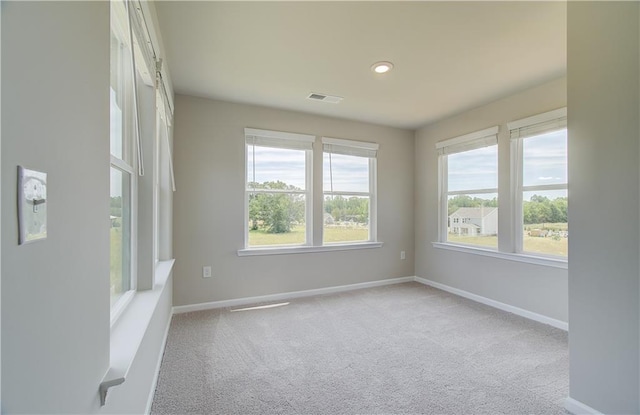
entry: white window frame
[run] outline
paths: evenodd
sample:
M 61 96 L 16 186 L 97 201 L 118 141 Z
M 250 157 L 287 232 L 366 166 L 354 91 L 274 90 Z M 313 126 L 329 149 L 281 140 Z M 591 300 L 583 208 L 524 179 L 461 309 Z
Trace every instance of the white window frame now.
M 302 134 L 249 128 L 245 128 L 245 173 L 244 228 L 244 244 L 245 250 L 259 250 L 297 247 L 313 245 L 313 145 L 316 136 Z M 253 193 L 305 194 L 305 240 L 304 244 L 252 246 L 249 245 L 249 197 Z M 253 178 L 249 177 L 248 172 L 249 155 L 254 146 L 278 148 L 282 149 L 305 150 L 305 189 L 301 191 L 261 189 L 250 188 L 249 184 Z
M 489 128 L 441 141 L 436 143 L 436 148 L 438 153 L 439 199 L 438 205 L 439 209 L 438 215 L 439 219 L 438 234 L 438 238 L 439 242 L 476 248 L 477 245 L 454 243 L 448 241 L 448 200 L 449 196 L 463 195 L 468 194 L 498 194 L 498 188 L 477 189 L 450 191 L 448 189 L 448 155 L 496 145 L 497 147 L 498 141 L 497 136 L 499 129 L 498 125 Z M 494 251 L 498 248 L 481 247 L 484 250 L 490 250 Z
M 368 240 L 364 241 L 351 241 L 328 243 L 323 242 L 323 246 L 348 245 L 366 242 L 377 242 L 377 153 L 379 146 L 377 143 L 365 142 L 327 137 L 322 137 L 323 151 L 323 158 L 325 153 L 347 155 L 367 158 L 369 167 L 369 188 L 368 192 L 343 191 L 334 191 L 331 189 L 323 189 L 323 205 L 322 212 L 324 216 L 324 200 L 325 196 L 363 196 L 369 198 L 369 221 Z M 324 222 L 323 220 L 322 232 L 324 232 Z
M 135 72 L 134 61 L 130 61 L 130 68 L 119 68 L 119 77 L 124 79 L 124 88 L 126 96 L 125 112 L 123 114 L 123 138 L 122 159 L 110 153 L 110 168 L 114 168 L 128 174 L 130 179 L 129 191 L 131 204 L 130 209 L 130 251 L 129 290 L 123 293 L 116 303 L 111 306 L 110 320 L 112 327 L 133 298 L 137 287 L 137 257 L 138 235 L 137 231 L 138 225 L 138 203 L 137 199 L 138 189 L 138 179 L 137 162 L 139 155 L 139 146 L 135 146 L 134 130 L 131 126 L 139 128 L 134 108 L 136 104 L 135 91 Z M 126 31 L 130 23 L 127 17 L 126 9 L 118 9 L 117 2 L 111 2 L 111 19 L 110 30 L 115 33 L 116 38 L 122 43 L 126 44 L 131 53 L 133 46 L 131 42 L 131 33 Z
M 544 185 L 523 186 L 523 170 L 524 166 L 523 151 L 523 140 L 549 132 L 562 130 L 567 128 L 567 108 L 565 107 L 507 123 L 511 142 L 511 176 L 513 205 L 514 235 L 514 243 L 513 252 L 520 254 L 525 254 L 564 260 L 565 257 L 534 252 L 524 251 L 523 247 L 524 235 L 523 200 L 523 193 L 533 191 L 568 190 L 568 183 Z

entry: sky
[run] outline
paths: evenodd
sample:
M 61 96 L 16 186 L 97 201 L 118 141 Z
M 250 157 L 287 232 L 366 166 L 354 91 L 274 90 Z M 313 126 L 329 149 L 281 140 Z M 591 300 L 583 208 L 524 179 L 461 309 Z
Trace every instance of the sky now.
M 305 190 L 305 151 L 274 148 L 255 146 L 255 170 L 254 166 L 254 146 L 248 146 L 247 182 L 263 183 L 269 181 L 281 181 Z M 355 192 L 369 192 L 369 171 L 368 158 L 331 154 L 331 164 L 329 160 L 329 155 L 325 152 L 323 160 L 323 188 L 325 192 L 330 191 L 332 182 L 334 191 Z
M 567 147 L 566 130 L 563 130 L 523 139 L 523 186 L 530 186 L 567 183 Z M 497 145 L 465 152 L 448 155 L 449 191 L 470 190 L 469 195 L 473 196 L 473 190 L 498 188 L 497 155 Z M 567 194 L 566 190 L 561 191 L 533 192 L 525 192 L 524 199 L 528 201 L 533 194 L 544 195 L 553 199 Z M 495 194 L 475 196 L 491 199 L 496 196 Z

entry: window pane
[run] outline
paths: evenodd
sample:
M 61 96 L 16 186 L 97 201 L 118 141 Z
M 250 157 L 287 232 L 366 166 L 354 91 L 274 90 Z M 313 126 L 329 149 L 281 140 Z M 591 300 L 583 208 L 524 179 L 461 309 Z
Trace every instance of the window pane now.
M 323 226 L 323 243 L 331 243 L 365 241 L 369 241 L 369 197 L 347 196 L 333 196 L 325 195 L 324 201 Z
M 110 280 L 111 286 L 110 293 L 112 306 L 131 286 L 130 274 L 131 270 L 131 209 L 130 184 L 131 178 L 129 174 L 111 166 L 110 207 L 110 220 L 111 224 L 110 233 Z
M 305 173 L 306 153 L 304 150 L 296 150 L 264 147 L 249 145 L 247 153 L 247 189 L 250 190 L 254 188 L 284 188 L 298 190 L 302 190 L 306 189 Z
M 562 130 L 526 138 L 523 141 L 523 186 L 555 184 L 560 184 L 567 183 L 567 129 Z
M 487 147 L 448 155 L 447 157 L 448 175 L 448 191 L 491 189 L 498 188 L 498 178 L 497 145 Z
M 251 193 L 249 197 L 249 247 L 276 245 L 299 245 L 306 243 L 306 196 L 302 194 L 272 193 Z
M 523 221 L 524 225 L 523 240 L 523 251 L 562 256 L 566 257 L 568 249 L 568 227 L 567 214 L 568 206 L 567 190 L 523 192 Z
M 339 192 L 358 192 L 369 193 L 369 158 L 363 157 L 335 154 L 325 152 L 323 158 L 323 188 L 324 192 L 338 191 Z
M 493 248 L 497 248 L 498 244 L 498 205 L 497 194 L 471 194 L 465 195 L 448 196 L 448 210 L 447 241 L 457 243 L 469 244 Z

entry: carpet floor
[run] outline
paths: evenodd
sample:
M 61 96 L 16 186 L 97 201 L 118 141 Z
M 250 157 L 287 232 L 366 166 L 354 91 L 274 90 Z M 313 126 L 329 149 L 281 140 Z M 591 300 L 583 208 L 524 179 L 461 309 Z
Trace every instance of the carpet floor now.
M 243 311 L 220 309 L 175 315 L 171 323 L 152 408 L 152 414 L 461 414 L 564 414 L 563 401 L 569 394 L 567 333 L 418 283 L 406 283 L 336 294 L 292 300 L 288 305 Z

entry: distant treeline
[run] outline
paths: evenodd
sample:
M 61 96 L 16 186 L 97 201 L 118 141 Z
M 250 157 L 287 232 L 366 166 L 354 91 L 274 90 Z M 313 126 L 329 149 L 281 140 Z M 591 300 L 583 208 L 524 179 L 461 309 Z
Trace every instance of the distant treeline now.
M 568 197 L 559 197 L 552 200 L 545 196 L 537 195 L 533 195 L 530 201 L 523 201 L 523 216 L 524 224 L 557 223 L 567 223 L 568 201 Z M 449 200 L 448 211 L 450 215 L 462 207 L 478 207 L 482 206 L 489 207 L 498 207 L 498 203 L 497 198 L 489 199 L 484 199 L 476 197 L 473 198 L 466 195 L 458 195 Z

